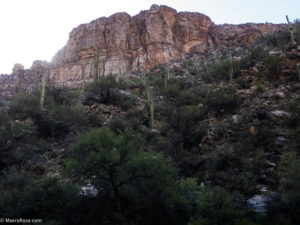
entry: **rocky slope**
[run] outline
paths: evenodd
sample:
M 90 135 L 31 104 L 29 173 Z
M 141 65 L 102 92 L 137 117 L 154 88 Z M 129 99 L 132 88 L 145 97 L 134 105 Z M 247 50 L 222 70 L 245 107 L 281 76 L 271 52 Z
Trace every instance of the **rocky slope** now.
M 149 10 L 142 11 L 137 15 L 132 17 L 126 13 L 117 13 L 107 18 L 103 17 L 86 24 L 81 25 L 71 31 L 67 44 L 54 57 L 51 63 L 38 61 L 34 62 L 32 67 L 26 70 L 20 65 L 15 65 L 12 75 L 0 76 L 0 96 L 12 96 L 19 89 L 30 91 L 34 90 L 40 83 L 42 75 L 46 75 L 47 81 L 60 86 L 77 87 L 91 81 L 97 77 L 113 74 L 122 74 L 136 70 L 146 70 L 160 63 L 164 63 L 183 59 L 190 54 L 211 52 L 222 46 L 246 46 L 251 44 L 262 34 L 283 29 L 285 25 L 262 24 L 222 25 L 215 25 L 210 18 L 200 13 L 184 12 L 178 12 L 170 7 L 153 5 Z

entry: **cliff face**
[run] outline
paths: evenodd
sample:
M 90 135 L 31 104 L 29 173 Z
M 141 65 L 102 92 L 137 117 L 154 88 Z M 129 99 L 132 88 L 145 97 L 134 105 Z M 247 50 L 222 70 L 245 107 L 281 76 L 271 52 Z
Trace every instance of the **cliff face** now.
M 76 28 L 70 33 L 70 37 L 67 44 L 54 58 L 53 62 L 58 68 L 56 72 L 51 78 L 56 82 L 63 82 L 71 78 L 76 79 L 89 79 L 95 76 L 103 76 L 116 73 L 120 74 L 137 69 L 147 69 L 154 66 L 158 63 L 164 63 L 175 58 L 182 58 L 184 53 L 197 52 L 203 52 L 214 48 L 213 24 L 209 17 L 199 13 L 177 13 L 175 10 L 165 6 L 157 6 L 153 5 L 149 11 L 143 11 L 136 16 L 132 17 L 125 13 L 117 13 L 108 18 L 101 18 Z
M 100 18 L 88 24 L 81 25 L 71 31 L 67 45 L 55 55 L 51 63 L 36 61 L 30 70 L 25 70 L 19 65 L 14 69 L 12 76 L 4 76 L 0 78 L 0 95 L 12 96 L 16 87 L 28 90 L 33 90 L 40 82 L 42 75 L 46 75 L 48 81 L 61 86 L 75 87 L 79 86 L 84 82 L 90 82 L 96 77 L 105 76 L 109 74 L 121 74 L 135 70 L 141 70 L 148 69 L 154 66 L 158 63 L 165 63 L 171 60 L 178 59 L 182 59 L 188 54 L 212 51 L 222 44 L 241 44 L 248 45 L 254 42 L 257 37 L 262 34 L 283 27 L 279 25 L 252 24 L 238 25 L 214 25 L 210 18 L 202 14 L 198 13 L 182 12 L 178 13 L 173 9 L 166 6 L 161 6 L 153 5 L 149 10 L 143 11 L 139 14 L 133 17 L 125 13 L 118 13 L 106 18 Z

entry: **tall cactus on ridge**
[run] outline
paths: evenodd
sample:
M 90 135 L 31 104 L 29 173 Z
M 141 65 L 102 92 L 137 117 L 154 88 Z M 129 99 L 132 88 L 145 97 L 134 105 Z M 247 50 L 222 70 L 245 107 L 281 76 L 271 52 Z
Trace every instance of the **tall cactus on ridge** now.
M 99 56 L 100 58 L 100 51 L 98 47 L 97 50 L 97 51 L 94 57 L 94 80 L 99 80 L 100 78 L 100 61 Z
M 294 45 L 296 44 L 294 36 L 294 28 L 291 24 L 289 20 L 288 15 L 286 15 L 286 19 L 288 24 L 289 32 L 290 30 L 291 40 L 291 44 Z
M 149 107 L 150 113 L 150 127 L 153 128 L 154 126 L 154 96 L 153 89 L 154 88 L 150 87 L 148 88 L 147 89 L 147 102 Z
M 42 75 L 42 86 L 41 90 L 40 103 L 41 109 L 45 108 L 44 107 L 45 95 L 46 83 L 46 79 L 45 75 Z
M 230 82 L 233 82 L 233 63 L 232 52 L 230 49 L 229 54 L 230 69 L 229 72 Z
M 299 82 L 300 80 L 300 62 L 298 65 L 297 63 L 297 67 L 298 77 Z
M 168 81 L 170 78 L 170 70 L 171 69 L 167 68 L 164 74 L 164 84 L 166 89 L 168 86 Z

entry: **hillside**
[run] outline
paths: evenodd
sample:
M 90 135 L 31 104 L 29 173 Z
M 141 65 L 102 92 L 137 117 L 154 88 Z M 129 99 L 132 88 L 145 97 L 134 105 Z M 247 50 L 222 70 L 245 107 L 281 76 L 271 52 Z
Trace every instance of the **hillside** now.
M 69 224 L 184 225 L 282 225 L 299 224 L 300 124 L 300 25 L 298 20 L 288 26 L 268 24 L 216 25 L 206 16 L 199 13 L 178 13 L 167 6 L 154 6 L 131 18 L 127 13 L 118 13 L 108 18 L 100 18 L 88 24 L 81 25 L 72 31 L 67 45 L 57 53 L 52 62 L 35 62 L 31 69 L 26 70 L 20 65 L 16 65 L 12 74 L 0 78 L 1 96 L 0 111 L 0 215 L 6 218 L 41 218 L 44 224 Z

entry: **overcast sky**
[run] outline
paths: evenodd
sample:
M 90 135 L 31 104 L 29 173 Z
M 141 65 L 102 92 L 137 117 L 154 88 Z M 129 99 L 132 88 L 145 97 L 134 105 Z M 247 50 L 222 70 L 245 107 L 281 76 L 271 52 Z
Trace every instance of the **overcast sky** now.
M 136 15 L 142 10 L 149 9 L 152 4 L 163 4 L 174 8 L 178 11 L 193 11 L 203 13 L 207 15 L 217 24 L 229 23 L 236 24 L 250 22 L 256 22 L 265 23 L 266 21 L 276 23 L 285 23 L 285 16 L 287 13 L 292 21 L 297 18 L 300 18 L 300 0 L 159 0 L 161 1 L 153 0 L 0 0 L 0 73 L 11 73 L 14 63 L 22 63 L 28 69 L 34 60 L 45 60 L 50 61 L 54 54 L 65 45 L 68 39 L 69 32 L 75 27 L 83 23 L 87 23 L 97 18 L 104 16 L 109 16 L 114 13 L 124 11 L 132 15 Z

